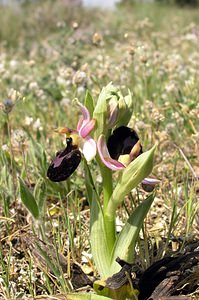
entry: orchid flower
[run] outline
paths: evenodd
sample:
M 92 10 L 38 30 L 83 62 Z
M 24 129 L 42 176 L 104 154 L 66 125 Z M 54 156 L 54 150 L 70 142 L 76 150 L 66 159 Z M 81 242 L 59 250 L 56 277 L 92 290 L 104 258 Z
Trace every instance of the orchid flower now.
M 106 167 L 114 171 L 121 170 L 127 167 L 131 162 L 142 153 L 142 147 L 139 140 L 137 133 L 133 130 L 125 126 L 121 126 L 114 130 L 112 135 L 109 138 L 106 145 L 105 135 L 100 135 L 97 142 L 97 146 L 99 155 L 102 161 Z M 160 182 L 158 179 L 152 178 L 145 178 L 142 183 L 145 185 L 149 185 L 154 187 L 156 184 Z
M 61 181 L 65 180 L 75 171 L 79 164 L 81 160 L 81 152 L 82 152 L 84 156 L 87 161 L 91 161 L 95 157 L 96 153 L 96 144 L 89 134 L 93 129 L 95 125 L 95 120 L 90 118 L 89 112 L 85 106 L 78 102 L 83 116 L 79 119 L 76 130 L 71 129 L 66 127 L 60 128 L 56 131 L 62 134 L 66 134 L 66 141 L 67 145 L 65 149 L 58 152 L 55 158 L 51 163 L 48 169 L 47 176 L 53 181 Z
M 47 171 L 47 176 L 51 181 L 56 182 L 64 181 L 65 180 L 75 171 L 79 164 L 81 160 L 81 153 L 78 149 L 78 147 L 72 144 L 72 138 L 67 138 L 66 140 L 67 144 L 66 148 L 63 150 L 59 151 L 56 155 L 56 156 L 51 163 Z
M 125 126 L 121 126 L 113 131 L 113 134 L 109 138 L 107 144 L 106 143 L 105 138 L 102 134 L 98 139 L 97 145 L 99 154 L 102 161 L 109 169 L 115 170 L 119 170 L 123 169 L 135 158 L 142 153 L 142 148 L 137 135 L 135 131 Z

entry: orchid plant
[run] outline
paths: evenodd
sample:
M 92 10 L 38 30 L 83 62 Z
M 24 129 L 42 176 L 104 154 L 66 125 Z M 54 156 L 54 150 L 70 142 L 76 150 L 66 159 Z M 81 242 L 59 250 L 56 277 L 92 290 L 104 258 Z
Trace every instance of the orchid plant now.
M 116 260 L 117 256 L 128 263 L 132 263 L 134 259 L 135 247 L 145 217 L 153 201 L 153 193 L 137 206 L 130 216 L 120 233 L 116 233 L 116 216 L 118 207 L 123 203 L 125 196 L 141 182 L 153 188 L 159 181 L 156 179 L 148 177 L 152 170 L 155 146 L 144 153 L 137 133 L 132 129 L 127 126 L 132 115 L 132 97 L 130 93 L 124 97 L 111 83 L 103 88 L 96 103 L 88 92 L 86 96 L 84 106 L 77 101 L 82 113 L 75 130 L 68 128 L 58 128 L 58 132 L 66 135 L 66 148 L 58 153 L 51 163 L 48 170 L 47 175 L 50 180 L 59 182 L 65 180 L 75 171 L 83 156 L 85 171 L 85 181 L 89 205 L 90 205 L 90 238 L 92 255 L 98 272 L 101 278 L 105 279 L 119 271 L 120 267 Z M 132 290 L 114 294 L 112 290 L 100 292 L 99 285 L 99 281 L 94 285 L 97 292 L 115 299 L 135 299 L 135 294 Z M 96 160 L 98 165 L 102 180 L 101 186 L 97 185 L 90 167 L 92 158 Z

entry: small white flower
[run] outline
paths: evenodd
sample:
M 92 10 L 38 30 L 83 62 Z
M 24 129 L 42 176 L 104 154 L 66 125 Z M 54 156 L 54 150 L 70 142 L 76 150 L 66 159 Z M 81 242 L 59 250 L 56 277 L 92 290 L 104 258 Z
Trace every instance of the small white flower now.
M 41 122 L 39 118 L 37 118 L 35 122 L 33 124 L 33 129 L 36 130 L 41 130 L 39 131 L 43 130 L 43 127 L 41 126 Z
M 26 116 L 25 119 L 25 125 L 30 126 L 33 122 L 33 118 L 28 116 Z

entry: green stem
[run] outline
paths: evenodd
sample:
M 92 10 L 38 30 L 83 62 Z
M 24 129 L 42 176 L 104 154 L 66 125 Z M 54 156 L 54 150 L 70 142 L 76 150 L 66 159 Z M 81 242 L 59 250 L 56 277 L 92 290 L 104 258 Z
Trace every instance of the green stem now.
M 112 253 L 112 251 L 114 247 L 116 239 L 116 227 L 115 218 L 116 220 L 115 213 L 110 219 L 105 213 L 104 216 L 104 222 L 105 228 L 107 239 L 110 256 Z
M 105 212 L 109 202 L 109 200 L 111 196 L 113 191 L 112 180 L 112 172 L 107 168 L 103 166 L 100 166 L 102 178 L 103 186 L 103 208 L 104 212 Z
M 106 210 L 104 210 L 104 219 L 107 236 L 107 239 L 109 243 L 109 247 L 111 250 L 111 254 L 115 243 L 116 237 L 116 223 L 115 225 L 116 217 L 116 212 L 118 205 L 118 204 L 113 201 L 112 200 L 110 196 L 109 201 L 109 202 L 106 208 Z
M 109 202 L 106 208 L 105 215 L 106 213 L 107 218 L 112 219 L 112 215 L 113 217 L 116 213 L 116 211 L 118 207 L 121 203 L 121 201 L 119 201 L 120 199 L 119 200 L 115 198 L 113 198 L 113 194 L 112 196 L 109 200 Z
M 98 161 L 100 168 L 102 178 L 103 190 L 103 204 L 104 220 L 104 224 L 107 237 L 108 244 L 110 252 L 111 253 L 115 243 L 116 235 L 116 227 L 115 222 L 116 216 L 115 212 L 112 213 L 111 218 L 106 214 L 106 210 L 113 191 L 112 176 L 112 171 L 107 168 L 98 160 Z

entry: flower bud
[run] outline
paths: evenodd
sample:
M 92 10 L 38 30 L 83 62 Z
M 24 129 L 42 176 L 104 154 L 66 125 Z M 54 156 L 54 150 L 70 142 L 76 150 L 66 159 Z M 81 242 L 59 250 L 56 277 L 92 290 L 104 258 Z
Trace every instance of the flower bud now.
M 131 93 L 130 95 L 130 91 L 129 94 L 127 96 L 123 97 L 121 96 L 118 102 L 119 103 L 119 107 L 118 120 L 117 125 L 118 127 L 122 126 L 126 126 L 129 122 L 132 115 L 132 102 L 133 104 Z

